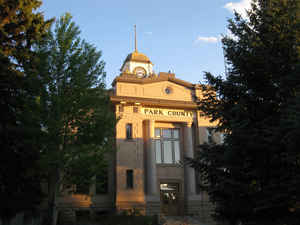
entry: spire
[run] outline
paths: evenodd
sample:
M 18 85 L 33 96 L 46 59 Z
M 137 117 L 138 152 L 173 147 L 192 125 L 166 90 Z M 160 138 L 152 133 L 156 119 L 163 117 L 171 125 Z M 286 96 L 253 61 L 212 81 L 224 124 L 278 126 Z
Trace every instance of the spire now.
M 136 31 L 136 25 L 134 25 L 135 39 L 135 52 L 139 52 L 137 50 L 137 44 Z

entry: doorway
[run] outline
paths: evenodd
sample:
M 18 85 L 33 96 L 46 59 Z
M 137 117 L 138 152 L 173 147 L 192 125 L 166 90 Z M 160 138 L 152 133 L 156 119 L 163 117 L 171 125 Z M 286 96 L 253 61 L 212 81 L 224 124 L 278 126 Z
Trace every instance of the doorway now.
M 161 213 L 165 215 L 171 216 L 175 216 L 179 215 L 179 183 L 161 183 L 160 186 L 160 193 L 161 209 Z

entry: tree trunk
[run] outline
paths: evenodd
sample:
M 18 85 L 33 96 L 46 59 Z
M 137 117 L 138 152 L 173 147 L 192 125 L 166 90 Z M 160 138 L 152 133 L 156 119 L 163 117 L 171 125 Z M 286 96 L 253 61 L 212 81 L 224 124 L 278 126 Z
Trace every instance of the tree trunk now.
M 57 223 L 58 216 L 57 203 L 57 194 L 59 186 L 59 172 L 57 168 L 56 168 L 54 172 L 50 175 L 48 183 L 48 212 L 47 225 L 56 225 Z

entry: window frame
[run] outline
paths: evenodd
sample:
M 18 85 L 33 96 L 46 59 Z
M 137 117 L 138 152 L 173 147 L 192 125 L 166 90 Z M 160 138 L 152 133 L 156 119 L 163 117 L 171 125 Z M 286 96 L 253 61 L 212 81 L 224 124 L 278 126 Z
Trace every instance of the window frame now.
M 138 106 L 133 106 L 133 113 L 139 113 L 139 109 Z
M 213 129 L 215 128 L 211 127 L 206 127 L 206 132 L 207 140 L 207 144 L 213 144 L 215 142 L 214 138 L 214 134 Z
M 104 174 L 99 174 L 95 176 L 95 194 L 97 195 L 101 195 L 108 194 L 109 192 L 108 175 L 109 177 L 108 172 L 108 170 L 106 170 L 106 171 L 102 173 Z
M 124 106 L 123 105 L 119 105 L 118 107 L 118 111 L 121 113 L 125 112 L 124 111 Z
M 156 164 L 167 165 L 174 165 L 179 163 L 181 159 L 181 136 L 181 132 L 180 128 L 169 128 L 159 127 L 155 127 L 155 137 L 154 136 L 155 142 L 155 160 Z M 165 151 L 164 142 L 166 142 L 169 141 L 171 142 L 172 162 L 165 162 Z M 157 148 L 156 144 L 159 140 L 160 144 L 160 162 L 157 161 Z M 163 132 L 163 130 L 170 130 L 171 132 L 171 136 L 169 137 L 164 137 Z M 176 160 L 175 143 L 178 142 L 179 151 L 178 154 L 178 160 Z M 175 137 L 174 132 L 175 130 L 178 131 L 178 137 Z M 159 130 L 159 136 L 156 135 L 157 134 L 157 130 Z
M 125 132 L 126 140 L 132 140 L 133 138 L 133 128 L 132 123 L 126 123 L 125 128 Z M 130 128 L 130 133 L 128 133 L 128 128 Z
M 134 189 L 134 171 L 133 169 L 129 169 L 127 170 L 126 171 L 126 188 L 129 189 Z

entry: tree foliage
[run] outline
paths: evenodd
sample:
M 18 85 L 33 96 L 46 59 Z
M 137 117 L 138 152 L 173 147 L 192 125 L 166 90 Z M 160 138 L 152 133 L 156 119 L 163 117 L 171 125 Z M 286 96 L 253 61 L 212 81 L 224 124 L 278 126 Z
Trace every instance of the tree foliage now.
M 41 154 L 42 158 L 41 162 L 48 175 L 50 208 L 55 212 L 56 202 L 56 197 L 59 187 L 64 187 L 74 184 L 91 183 L 97 172 L 102 171 L 105 164 L 105 159 L 107 154 L 112 148 L 112 139 L 114 132 L 115 120 L 113 110 L 110 104 L 109 96 L 104 83 L 105 79 L 104 62 L 100 60 L 101 52 L 97 51 L 95 47 L 85 41 L 80 39 L 80 31 L 73 21 L 70 14 L 65 14 L 56 23 L 53 29 L 49 31 L 48 36 L 35 48 L 40 59 L 38 69 L 43 88 L 39 99 L 41 107 L 41 121 L 44 131 L 44 143 Z M 52 218 L 56 216 L 53 213 Z
M 1 142 L 0 155 L 0 198 L 2 203 L 0 206 L 0 217 L 4 220 L 10 219 L 17 213 L 24 210 L 33 208 L 40 201 L 41 197 L 39 168 L 37 164 L 39 157 L 39 150 L 40 124 L 38 123 L 36 111 L 37 105 L 35 101 L 37 94 L 36 78 L 24 73 L 25 69 L 29 71 L 33 71 L 36 57 L 32 50 L 32 45 L 44 35 L 51 22 L 44 20 L 42 13 L 36 11 L 42 3 L 37 0 L 21 0 L 17 1 L 9 0 L 0 0 L 0 106 L 1 110 L 0 117 L 0 138 Z
M 205 73 L 208 85 L 202 85 L 204 98 L 199 101 L 199 106 L 205 116 L 209 116 L 211 120 L 218 122 L 218 130 L 226 133 L 224 145 L 204 145 L 195 160 L 191 161 L 192 166 L 201 172 L 206 188 L 211 199 L 216 205 L 215 213 L 217 217 L 229 220 L 233 224 L 240 220 L 245 224 L 296 224 L 299 219 L 299 213 L 297 207 L 299 203 L 300 178 L 299 151 L 299 97 L 300 79 L 299 75 L 300 63 L 300 0 L 258 0 L 252 2 L 252 7 L 248 12 L 248 18 L 244 19 L 236 13 L 234 19 L 229 21 L 229 29 L 235 37 L 233 38 L 226 36 L 222 39 L 226 59 L 228 66 L 228 72 L 226 78 Z

